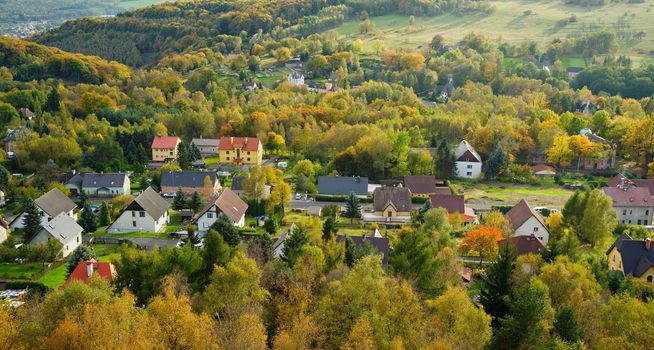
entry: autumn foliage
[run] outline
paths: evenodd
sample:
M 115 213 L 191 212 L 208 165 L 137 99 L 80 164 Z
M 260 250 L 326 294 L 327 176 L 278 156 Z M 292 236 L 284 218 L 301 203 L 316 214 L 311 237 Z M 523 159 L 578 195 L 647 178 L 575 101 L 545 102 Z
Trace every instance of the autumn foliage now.
M 496 255 L 498 251 L 497 241 L 502 238 L 502 231 L 494 227 L 483 226 L 466 233 L 461 242 L 459 249 L 461 253 L 470 255 L 474 254 L 484 258 L 488 258 Z

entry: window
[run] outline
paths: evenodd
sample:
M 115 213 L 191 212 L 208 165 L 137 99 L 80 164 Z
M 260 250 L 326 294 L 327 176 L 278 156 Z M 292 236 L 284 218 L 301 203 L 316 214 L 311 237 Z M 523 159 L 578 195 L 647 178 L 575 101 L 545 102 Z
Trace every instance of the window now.
M 640 225 L 641 225 L 641 220 L 639 220 L 641 219 L 637 220 L 637 224 Z
M 629 213 L 631 216 L 633 212 L 633 210 L 630 210 Z
M 622 214 L 624 215 L 628 214 L 627 213 L 626 209 L 624 209 Z
M 645 215 L 649 215 L 649 210 L 646 210 L 645 213 Z
M 133 211 L 130 213 L 132 213 L 132 217 L 135 217 L 136 215 L 137 214 Z
M 472 169 L 472 165 L 467 165 L 467 169 Z
M 250 157 L 247 157 L 247 161 L 250 161 Z
M 212 219 L 213 217 L 213 213 L 209 212 L 208 214 L 207 212 L 207 218 Z
M 615 261 L 615 255 L 613 255 L 612 260 L 614 263 Z
M 134 227 L 136 227 L 136 221 L 132 221 L 133 228 Z
M 654 280 L 654 276 L 652 275 L 648 275 L 647 277 L 647 281 L 648 283 L 652 283 Z
M 537 238 L 542 241 L 544 239 L 542 238 L 544 237 L 540 236 Z
M 643 226 L 644 225 L 648 225 L 648 220 L 644 220 Z
M 250 155 L 250 151 L 247 151 L 247 155 Z
M 538 232 L 539 228 L 538 227 L 534 227 L 533 231 L 536 232 Z
M 145 212 L 141 211 L 139 213 L 139 217 L 143 217 L 141 218 L 145 217 Z
M 173 155 L 173 151 L 171 151 L 169 152 L 171 156 Z
M 79 243 L 79 237 L 80 236 L 76 237 L 76 242 Z
M 467 172 L 467 176 L 472 176 L 472 172 Z
M 229 161 L 230 159 L 229 155 L 227 158 L 226 156 L 226 160 Z

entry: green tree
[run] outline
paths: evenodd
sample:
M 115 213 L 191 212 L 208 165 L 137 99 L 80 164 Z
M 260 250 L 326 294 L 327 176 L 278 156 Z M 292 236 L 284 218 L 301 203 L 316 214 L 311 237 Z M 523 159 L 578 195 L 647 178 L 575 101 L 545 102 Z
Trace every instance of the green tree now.
M 493 319 L 493 324 L 494 328 L 498 328 L 500 324 L 500 320 L 506 316 L 508 312 L 507 300 L 511 293 L 513 284 L 511 280 L 511 276 L 516 266 L 516 254 L 513 247 L 509 244 L 505 244 L 499 251 L 497 260 L 486 266 L 486 273 L 479 283 L 479 300 L 484 309 Z
M 613 230 L 617 227 L 618 223 L 617 214 L 613 207 L 611 198 L 603 194 L 600 189 L 595 189 L 586 194 L 587 198 L 583 216 L 578 228 L 576 230 L 580 239 L 590 244 L 594 247 L 597 243 L 603 240 L 609 239 L 612 235 Z
M 24 241 L 28 242 L 38 234 L 42 227 L 41 224 L 41 219 L 42 215 L 40 211 L 34 202 L 31 198 L 27 198 L 23 206 L 24 218 L 23 217 L 24 235 Z
M 80 262 L 90 261 L 92 259 L 96 259 L 97 256 L 94 250 L 89 247 L 85 245 L 79 245 L 73 252 L 70 258 L 67 263 L 67 275 L 69 276 L 75 269 Z
M 454 154 L 450 149 L 446 141 L 442 140 L 437 149 L 437 156 L 435 160 L 435 164 L 436 172 L 437 176 L 442 179 L 453 179 L 456 175 L 456 160 Z
M 172 207 L 176 210 L 180 210 L 186 208 L 187 204 L 186 197 L 184 192 L 180 186 L 177 191 L 174 198 Z
M 442 270 L 441 262 L 437 258 L 437 248 L 427 235 L 417 230 L 410 230 L 407 232 L 400 232 L 397 243 L 394 246 L 390 253 L 389 260 L 389 267 L 392 272 L 412 282 L 417 290 L 423 294 L 432 297 L 438 295 L 444 291 L 445 286 L 437 283 L 436 275 Z
M 345 218 L 350 218 L 350 222 L 352 223 L 354 219 L 359 218 L 361 214 L 360 211 L 360 206 L 359 201 L 355 193 L 351 192 L 347 198 L 346 201 L 346 210 L 344 214 L 343 214 Z
M 508 159 L 502 147 L 498 143 L 494 148 L 490 155 L 488 159 L 484 164 L 484 175 L 487 180 L 494 180 L 505 170 L 508 165 Z
M 336 219 L 334 216 L 327 216 L 323 224 L 323 232 L 322 237 L 324 241 L 328 241 L 328 240 L 332 239 L 337 232 L 338 231 Z
M 432 203 L 431 205 L 431 200 L 426 200 L 423 205 L 418 211 L 418 221 L 420 224 L 424 223 L 424 217 L 426 212 L 433 208 Z
M 89 202 L 86 202 L 83 207 L 81 212 L 81 216 L 78 221 L 79 225 L 83 228 L 85 233 L 91 233 L 96 231 L 98 226 L 98 221 L 97 217 L 93 211 L 91 206 Z
M 180 167 L 183 170 L 189 169 L 191 165 L 191 160 L 189 156 L 189 150 L 188 145 L 184 142 L 180 142 L 178 146 L 177 153 L 177 160 Z
M 363 241 L 363 242 L 360 246 L 355 244 L 352 239 L 347 235 L 344 241 L 345 254 L 344 261 L 347 266 L 352 267 L 362 258 L 366 256 L 373 255 L 380 255 L 381 257 L 381 252 L 377 249 L 367 240 Z
M 191 143 L 188 148 L 189 158 L 189 160 L 192 162 L 201 159 L 201 153 L 198 147 L 193 143 Z
M 198 192 L 197 191 L 193 193 L 190 204 L 190 209 L 197 213 L 198 212 L 201 210 L 203 205 L 202 200 Z
M 110 215 L 108 206 L 106 202 L 107 201 L 103 201 L 100 208 L 99 218 L 98 225 L 102 227 L 104 226 L 108 226 L 110 223 Z
M 576 319 L 574 308 L 568 306 L 564 306 L 557 311 L 553 326 L 554 333 L 558 335 L 561 339 L 567 343 L 574 343 L 583 338 L 583 330 Z
M 264 227 L 267 233 L 271 235 L 275 235 L 276 234 L 278 229 L 279 229 L 278 221 L 274 218 L 271 215 L 269 218 L 268 216 L 264 222 Z
M 298 260 L 302 255 L 303 248 L 309 244 L 309 239 L 306 230 L 297 226 L 285 242 L 282 251 L 282 259 L 287 262 L 289 266 L 293 267 Z
M 240 242 L 240 235 L 238 231 L 229 217 L 225 213 L 220 213 L 217 218 L 216 222 L 212 223 L 211 229 L 216 230 L 223 238 L 226 243 L 231 247 L 236 247 Z

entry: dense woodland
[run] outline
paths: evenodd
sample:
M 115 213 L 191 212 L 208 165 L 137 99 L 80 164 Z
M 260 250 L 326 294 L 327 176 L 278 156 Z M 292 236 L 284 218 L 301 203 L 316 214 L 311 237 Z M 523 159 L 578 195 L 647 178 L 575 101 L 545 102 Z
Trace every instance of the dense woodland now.
M 545 47 L 492 41 L 474 33 L 455 43 L 437 34 L 426 51 L 400 51 L 378 45 L 366 51 L 360 41 L 346 42 L 327 29 L 353 15 L 365 17 L 395 10 L 422 16 L 459 8 L 474 11 L 486 8 L 483 1 L 209 1 L 170 3 L 130 12 L 111 19 L 79 19 L 34 39 L 39 42 L 102 57 L 75 54 L 17 39 L 0 38 L 0 136 L 18 128 L 15 158 L 0 152 L 0 188 L 16 204 L 58 186 L 57 175 L 67 170 L 130 171 L 147 186 L 156 185 L 158 173 L 146 172 L 153 135 L 178 135 L 187 143 L 193 137 L 259 136 L 267 154 L 288 157 L 296 164 L 290 174 L 296 191 L 315 192 L 315 177 L 325 174 L 358 175 L 377 180 L 432 173 L 445 180 L 453 177 L 452 147 L 466 138 L 485 159 L 487 180 L 535 182 L 528 165 L 535 156 L 568 167 L 577 157 L 602 158 L 613 149 L 642 176 L 654 169 L 654 67 L 633 67 L 623 58 L 615 56 L 615 36 L 609 32 L 563 39 Z M 16 311 L 0 306 L 0 349 L 124 348 L 227 349 L 647 349 L 653 340 L 652 286 L 608 271 L 604 253 L 617 233 L 643 239 L 648 234 L 632 227 L 619 226 L 610 202 L 596 190 L 574 193 L 562 211 L 546 219 L 551 235 L 549 247 L 538 256 L 516 257 L 512 249 L 498 250 L 495 239 L 511 233 L 506 220 L 497 210 L 482 216 L 480 224 L 464 228 L 442 209 L 423 207 L 411 224 L 392 234 L 388 266 L 383 266 L 375 248 L 336 241 L 338 226 L 333 218 L 309 220 L 294 232 L 280 259 L 272 259 L 270 235 L 242 239 L 235 227 L 223 222 L 205 238 L 203 249 L 188 246 L 151 253 L 123 246 L 117 266 L 119 279 L 111 286 L 100 280 L 38 295 Z M 293 62 L 298 58 L 308 79 L 336 83 L 340 90 L 324 94 L 282 81 L 270 88 L 245 91 L 243 81 L 258 81 L 256 73 Z M 277 183 L 272 201 L 261 210 L 272 216 L 282 212 L 290 191 L 279 169 L 255 168 L 244 182 Z M 486 267 L 473 266 L 480 279 L 464 290 L 455 256 L 460 252 L 496 260 Z M 570 82 L 560 62 L 561 54 L 582 53 L 596 62 Z M 597 145 L 578 133 L 585 127 L 609 141 L 611 146 Z M 525 57 L 525 65 L 504 65 L 508 55 Z M 589 100 L 595 108 L 583 114 L 578 105 Z M 12 173 L 36 174 L 29 181 L 13 177 Z M 27 121 L 20 108 L 29 108 L 36 117 Z M 164 169 L 188 168 L 187 160 Z M 453 93 L 443 100 L 441 92 L 450 85 Z M 549 74 L 538 66 L 545 61 L 549 66 Z M 426 148 L 437 148 L 435 158 Z M 428 108 L 426 100 L 439 102 Z

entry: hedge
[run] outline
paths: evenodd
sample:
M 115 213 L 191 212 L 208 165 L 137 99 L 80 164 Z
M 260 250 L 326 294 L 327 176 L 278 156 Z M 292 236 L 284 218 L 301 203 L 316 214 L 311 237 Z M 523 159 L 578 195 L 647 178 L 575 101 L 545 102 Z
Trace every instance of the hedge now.
M 31 292 L 38 291 L 43 294 L 47 292 L 50 288 L 44 284 L 40 282 L 29 280 L 10 280 L 6 282 L 6 289 L 27 289 Z
M 320 194 L 316 196 L 316 201 L 325 202 L 346 202 L 348 197 L 347 195 L 339 195 L 335 196 L 329 195 L 320 195 Z M 359 204 L 360 203 L 372 203 L 373 199 L 369 197 L 366 197 L 362 198 L 358 197 Z

